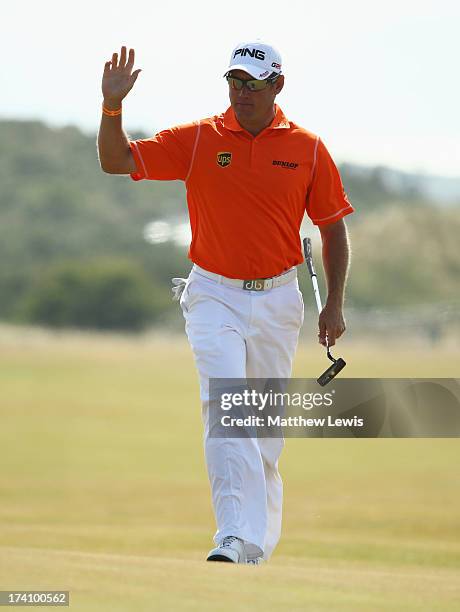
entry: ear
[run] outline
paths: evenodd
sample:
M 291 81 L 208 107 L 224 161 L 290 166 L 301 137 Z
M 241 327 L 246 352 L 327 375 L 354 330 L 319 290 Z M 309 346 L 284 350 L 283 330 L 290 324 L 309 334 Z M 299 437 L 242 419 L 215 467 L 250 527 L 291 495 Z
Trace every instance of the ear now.
M 280 76 L 276 81 L 274 85 L 275 85 L 274 91 L 275 89 L 275 95 L 279 94 L 283 88 L 284 86 L 284 75 L 280 75 Z

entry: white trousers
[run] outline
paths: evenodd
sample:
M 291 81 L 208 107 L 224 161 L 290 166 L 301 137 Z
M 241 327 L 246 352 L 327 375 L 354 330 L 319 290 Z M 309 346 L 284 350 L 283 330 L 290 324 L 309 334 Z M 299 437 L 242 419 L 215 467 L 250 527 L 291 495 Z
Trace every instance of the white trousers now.
M 199 375 L 204 429 L 204 448 L 217 528 L 214 539 L 217 546 L 229 534 L 243 539 L 248 558 L 263 556 L 265 560 L 270 557 L 279 539 L 281 531 L 283 484 L 278 470 L 278 460 L 285 441 L 279 438 L 214 438 L 209 436 L 209 378 L 289 378 L 304 314 L 303 300 L 296 277 L 284 285 L 265 291 L 249 291 L 225 285 L 200 274 L 200 268 L 194 265 L 186 283 L 180 302 L 186 323 L 185 328 L 194 356 Z

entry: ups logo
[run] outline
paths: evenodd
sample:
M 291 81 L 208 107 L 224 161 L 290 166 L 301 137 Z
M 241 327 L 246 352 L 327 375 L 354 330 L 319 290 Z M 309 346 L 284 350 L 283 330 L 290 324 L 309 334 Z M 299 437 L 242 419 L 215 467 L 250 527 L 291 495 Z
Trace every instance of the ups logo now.
M 226 167 L 226 166 L 230 165 L 231 161 L 232 154 L 229 152 L 221 152 L 217 153 L 217 164 L 222 167 Z

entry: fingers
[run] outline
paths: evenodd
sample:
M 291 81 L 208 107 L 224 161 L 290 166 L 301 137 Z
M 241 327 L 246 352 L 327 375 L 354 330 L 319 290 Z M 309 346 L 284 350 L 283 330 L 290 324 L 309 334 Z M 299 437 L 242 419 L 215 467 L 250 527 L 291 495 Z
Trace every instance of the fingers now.
M 329 324 L 321 317 L 319 320 L 319 334 L 318 332 L 319 343 L 325 346 L 334 346 L 338 338 L 342 335 L 345 330 L 344 326 L 336 326 Z
M 341 337 L 345 331 L 345 325 L 335 326 L 337 327 L 332 326 L 328 327 L 326 323 L 322 323 L 320 322 L 318 335 L 320 344 L 324 346 L 330 345 L 330 347 L 335 345 L 337 339 Z
M 329 326 L 324 322 L 320 320 L 319 325 L 319 331 L 318 335 L 319 339 L 319 343 L 325 346 L 334 346 L 337 340 L 344 333 L 345 329 L 344 327 L 335 327 L 332 325 Z
M 121 69 L 125 68 L 126 62 L 126 46 L 122 46 L 121 49 L 119 65 L 120 70 Z
M 318 338 L 319 336 L 319 343 L 323 345 L 324 346 L 326 346 L 326 340 L 327 330 L 326 325 L 324 320 L 321 316 L 318 323 L 319 329 Z
M 128 56 L 128 61 L 126 61 L 126 47 L 122 46 L 120 53 L 120 59 L 118 62 L 118 53 L 112 53 L 112 59 L 110 62 L 106 62 L 104 68 L 104 73 L 110 72 L 110 70 L 126 70 L 129 74 L 133 68 L 134 64 L 134 49 L 130 49 Z M 140 70 L 135 70 L 136 75 L 133 82 L 136 80 Z
M 131 76 L 131 80 L 130 83 L 132 87 L 136 81 L 138 76 L 141 71 L 141 69 L 137 69 L 136 72 L 135 70 Z
M 135 58 L 135 54 L 134 49 L 130 49 L 129 52 L 128 61 L 126 65 L 126 68 L 130 70 L 128 71 L 131 71 L 133 67 Z
M 319 343 L 325 346 L 335 346 L 336 340 L 342 336 L 346 329 L 345 321 L 343 315 L 341 307 L 326 304 L 319 316 L 318 322 L 319 334 L 318 332 Z
M 337 339 L 341 337 L 346 330 L 346 327 L 345 320 L 342 318 L 340 322 L 336 325 L 335 330 L 335 339 Z
M 128 59 L 127 56 L 127 47 L 122 45 L 120 55 L 118 61 L 118 53 L 113 53 L 112 58 L 110 62 L 106 62 L 105 67 L 105 71 L 121 69 L 119 70 L 127 70 L 129 74 L 133 67 L 135 59 L 135 53 L 134 49 L 129 49 Z M 135 72 L 140 72 L 140 70 Z

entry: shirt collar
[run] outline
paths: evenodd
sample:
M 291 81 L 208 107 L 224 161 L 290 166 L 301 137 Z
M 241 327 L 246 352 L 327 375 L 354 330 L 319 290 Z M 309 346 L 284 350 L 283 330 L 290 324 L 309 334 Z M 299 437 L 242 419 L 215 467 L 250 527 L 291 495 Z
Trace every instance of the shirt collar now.
M 224 127 L 232 131 L 244 131 L 244 130 L 237 120 L 232 107 L 230 106 L 224 114 L 223 117 L 223 123 Z M 275 115 L 273 120 L 269 126 L 264 129 L 270 129 L 289 128 L 290 126 L 289 122 L 283 112 L 279 106 L 275 104 Z

